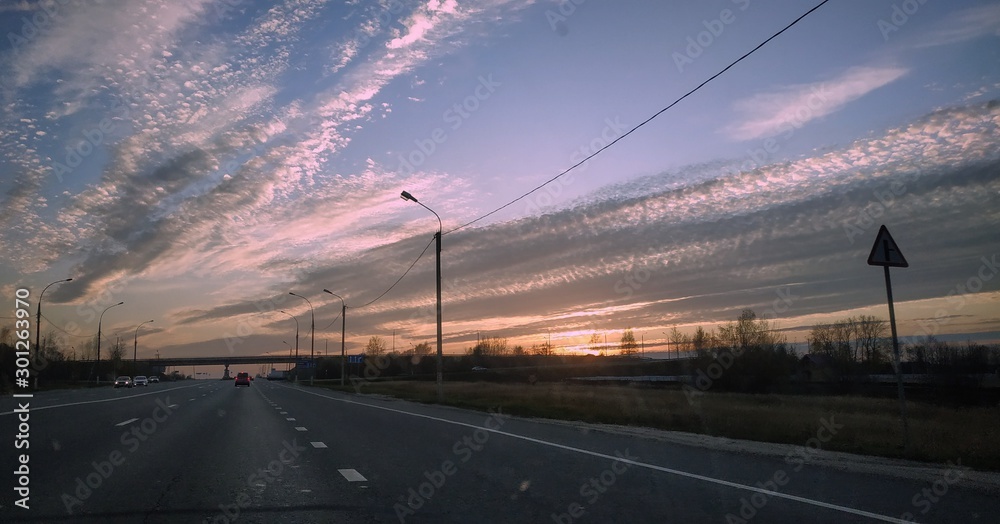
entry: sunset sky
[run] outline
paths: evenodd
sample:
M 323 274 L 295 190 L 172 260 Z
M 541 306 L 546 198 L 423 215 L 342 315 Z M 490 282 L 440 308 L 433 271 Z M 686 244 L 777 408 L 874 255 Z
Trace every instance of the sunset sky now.
M 372 334 L 395 339 L 398 350 L 435 338 L 433 244 L 398 285 L 378 300 L 430 243 L 438 225 L 431 212 L 398 196 L 406 189 L 441 216 L 444 228 L 442 260 L 445 352 L 461 352 L 481 333 L 529 346 L 547 339 L 570 349 L 596 332 L 616 341 L 627 326 L 655 349 L 673 325 L 686 332 L 734 319 L 747 306 L 788 330 L 789 341 L 803 341 L 810 326 L 856 314 L 887 315 L 883 272 L 865 263 L 880 224 L 887 225 L 911 267 L 891 270 L 901 336 L 957 334 L 992 341 L 1000 335 L 1000 111 L 1000 4 L 994 1 L 831 1 L 719 77 L 579 168 L 509 207 L 463 228 L 570 167 L 662 109 L 813 7 L 818 1 L 482 1 L 17 0 L 0 2 L 0 291 L 10 302 L 19 286 L 37 293 L 52 280 L 74 278 L 45 292 L 43 330 L 78 348 L 97 332 L 97 315 L 112 303 L 126 302 L 104 316 L 105 344 L 144 321 L 139 355 L 250 355 L 287 349 L 296 325 L 281 310 L 296 315 L 308 348 L 309 309 L 301 294 L 315 305 L 317 348 L 340 344 L 340 301 L 321 291 L 327 287 L 347 300 L 347 351 L 357 353 Z

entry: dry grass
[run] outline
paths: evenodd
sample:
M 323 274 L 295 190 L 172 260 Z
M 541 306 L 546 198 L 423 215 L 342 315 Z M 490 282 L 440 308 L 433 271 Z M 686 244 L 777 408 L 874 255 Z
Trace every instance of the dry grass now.
M 953 408 L 915 403 L 908 404 L 911 447 L 905 455 L 901 449 L 899 408 L 896 400 L 841 396 L 837 397 L 708 393 L 695 397 L 691 403 L 682 391 L 620 386 L 590 386 L 557 384 L 519 385 L 472 382 L 444 384 L 446 404 L 482 410 L 499 406 L 507 413 L 523 416 L 640 426 L 759 441 L 805 445 L 821 426 L 821 419 L 830 417 L 843 426 L 831 440 L 823 445 L 824 449 L 879 456 L 907 458 L 938 463 L 961 459 L 961 464 L 979 469 L 1000 470 L 1000 448 L 994 444 L 1000 436 L 1000 407 Z M 426 382 L 366 383 L 363 392 L 382 394 L 423 402 L 436 402 L 435 384 Z

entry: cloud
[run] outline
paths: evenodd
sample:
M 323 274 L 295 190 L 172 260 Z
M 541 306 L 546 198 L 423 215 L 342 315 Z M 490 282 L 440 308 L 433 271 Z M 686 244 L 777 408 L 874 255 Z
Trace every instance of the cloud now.
M 895 67 L 855 67 L 830 80 L 806 84 L 800 84 L 780 87 L 769 92 L 757 94 L 735 102 L 734 109 L 743 115 L 739 121 L 725 128 L 727 134 L 736 140 L 749 140 L 771 136 L 803 126 L 810 121 L 836 112 L 849 103 L 869 93 L 898 79 L 907 73 L 906 69 Z
M 987 4 L 952 13 L 939 22 L 934 30 L 922 35 L 918 41 L 913 44 L 917 48 L 922 48 L 942 46 L 971 40 L 985 36 L 1000 36 L 1000 4 Z
M 615 186 L 601 190 L 571 208 L 446 234 L 442 256 L 446 345 L 470 345 L 479 330 L 527 343 L 548 329 L 573 332 L 655 329 L 668 324 L 710 324 L 733 319 L 744 306 L 773 318 L 814 322 L 825 314 L 882 304 L 879 273 L 863 263 L 880 223 L 888 223 L 912 267 L 896 278 L 900 302 L 942 296 L 976 269 L 983 254 L 1000 252 L 991 224 L 1000 220 L 1000 147 L 993 138 L 1000 128 L 1000 104 L 995 102 L 938 111 L 879 136 L 793 162 L 743 172 L 720 164 L 688 168 L 713 171 L 711 177 L 697 172 L 689 180 L 675 171 L 632 181 L 624 191 Z M 348 337 L 357 341 L 394 329 L 405 341 L 431 340 L 434 332 L 434 259 L 430 250 L 388 295 L 368 307 L 358 308 L 389 287 L 428 243 L 427 235 L 411 235 L 341 260 L 300 272 L 294 280 L 263 291 L 264 301 L 292 288 L 302 290 L 330 289 L 345 297 L 348 307 Z M 200 312 L 207 318 L 255 314 L 257 299 Z M 316 293 L 317 326 L 326 326 L 339 312 L 340 303 Z

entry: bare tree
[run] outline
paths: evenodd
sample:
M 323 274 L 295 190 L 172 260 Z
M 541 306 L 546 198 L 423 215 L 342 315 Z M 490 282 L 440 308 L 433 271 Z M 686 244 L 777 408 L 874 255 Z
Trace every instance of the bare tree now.
M 378 357 L 384 355 L 387 351 L 387 346 L 385 341 L 382 337 L 376 336 L 371 336 L 364 349 L 365 356 L 374 357 Z
M 633 356 L 637 354 L 638 350 L 638 345 L 633 333 L 632 328 L 627 328 L 622 335 L 619 348 L 620 348 L 620 354 L 624 356 Z
M 599 333 L 595 332 L 590 336 L 588 343 L 588 349 L 593 352 L 595 352 L 599 355 L 604 356 L 605 354 L 605 350 L 602 338 Z

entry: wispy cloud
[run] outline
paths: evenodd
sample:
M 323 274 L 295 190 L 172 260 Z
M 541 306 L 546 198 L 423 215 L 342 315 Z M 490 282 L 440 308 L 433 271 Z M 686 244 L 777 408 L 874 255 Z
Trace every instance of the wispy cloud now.
M 726 134 L 738 140 L 749 140 L 776 135 L 802 126 L 811 121 L 831 114 L 841 109 L 849 103 L 869 93 L 898 79 L 907 73 L 907 69 L 896 67 L 854 67 L 829 80 L 805 84 L 782 86 L 769 92 L 759 93 L 738 101 L 734 105 L 734 109 L 742 115 L 738 121 L 725 128 Z
M 921 34 L 919 40 L 914 43 L 915 47 L 920 48 L 933 47 L 957 43 L 971 40 L 985 36 L 1000 36 L 1000 4 L 988 4 L 967 9 L 953 13 L 938 23 L 935 29 L 925 34 Z

